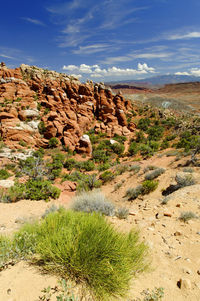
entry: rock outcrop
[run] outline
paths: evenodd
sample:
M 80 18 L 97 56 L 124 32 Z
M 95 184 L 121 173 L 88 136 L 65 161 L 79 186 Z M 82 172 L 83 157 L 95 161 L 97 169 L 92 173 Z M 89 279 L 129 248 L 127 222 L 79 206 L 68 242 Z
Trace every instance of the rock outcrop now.
M 115 134 L 128 136 L 135 129 L 133 124 L 127 124 L 127 115 L 132 109 L 131 103 L 125 99 L 121 94 L 113 96 L 111 89 L 107 89 L 101 84 L 93 84 L 93 82 L 81 83 L 75 77 L 53 71 L 46 70 L 32 66 L 23 65 L 19 68 L 13 69 L 8 69 L 3 62 L 0 66 L 0 121 L 1 125 L 0 130 L 3 141 L 10 147 L 19 147 L 19 142 L 23 142 L 34 147 L 40 146 L 44 147 L 48 145 L 48 140 L 53 137 L 59 138 L 60 143 L 72 150 L 85 151 L 89 154 L 91 150 L 89 143 L 84 142 L 82 137 L 89 129 L 94 128 L 96 132 L 105 132 L 110 138 Z

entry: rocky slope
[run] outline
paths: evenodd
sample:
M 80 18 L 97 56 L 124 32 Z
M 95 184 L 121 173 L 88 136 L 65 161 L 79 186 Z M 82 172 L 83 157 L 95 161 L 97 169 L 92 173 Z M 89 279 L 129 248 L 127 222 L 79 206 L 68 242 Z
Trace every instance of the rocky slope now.
M 127 135 L 135 129 L 133 124 L 127 125 L 127 120 L 126 115 L 131 108 L 131 103 L 124 99 L 122 95 L 113 95 L 110 89 L 106 89 L 102 84 L 94 84 L 90 81 L 85 84 L 80 83 L 76 78 L 52 71 L 46 70 L 32 66 L 22 65 L 18 68 L 14 69 L 8 69 L 3 62 L 0 66 L 0 118 L 1 126 L 0 130 L 3 141 L 8 145 L 12 147 L 16 147 L 24 141 L 27 145 L 44 147 L 48 145 L 48 140 L 55 136 L 64 146 L 81 151 L 86 149 L 89 151 L 87 138 L 81 140 L 82 134 L 92 127 L 95 127 L 96 132 L 101 131 L 106 133 L 110 138 L 115 134 Z

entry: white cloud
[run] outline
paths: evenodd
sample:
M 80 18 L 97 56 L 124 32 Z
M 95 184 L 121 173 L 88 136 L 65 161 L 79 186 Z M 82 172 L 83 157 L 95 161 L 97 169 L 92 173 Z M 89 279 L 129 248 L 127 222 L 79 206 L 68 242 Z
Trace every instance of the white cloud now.
M 191 75 L 187 72 L 176 72 L 175 75 L 186 75 L 188 76 Z
M 46 26 L 42 21 L 35 19 L 27 17 L 23 17 L 22 19 L 29 22 L 30 23 L 37 25 L 44 26 Z
M 191 32 L 184 34 L 175 34 L 169 35 L 167 39 L 170 40 L 176 40 L 185 39 L 200 38 L 200 32 L 194 31 L 192 32 Z
M 199 69 L 197 68 L 192 68 L 190 71 L 191 75 L 196 76 L 200 76 L 200 67 Z
M 0 54 L 0 57 L 11 59 L 16 59 L 13 57 L 8 55 L 2 54 Z
M 107 51 L 110 46 L 109 44 L 102 44 L 98 43 L 100 44 L 96 44 L 85 46 L 79 46 L 79 49 L 78 50 L 74 50 L 73 53 L 76 54 L 91 54 L 104 51 L 105 51 L 106 49 Z
M 187 72 L 188 71 L 180 72 L 176 72 L 175 75 L 184 75 L 193 76 L 200 77 L 200 68 L 192 68 Z
M 70 75 L 78 79 L 82 78 L 82 75 L 80 74 L 72 74 Z
M 120 68 L 115 66 L 105 69 L 104 67 L 103 69 L 98 65 L 94 65 L 90 66 L 85 64 L 81 64 L 80 66 L 70 65 L 67 66 L 63 66 L 63 70 L 71 71 L 83 74 L 90 74 L 88 75 L 92 78 L 115 77 L 123 77 L 125 78 L 131 76 L 135 76 L 144 74 L 155 73 L 155 69 L 153 67 L 149 67 L 146 63 L 141 64 L 140 62 L 137 67 L 137 69 L 129 68 Z

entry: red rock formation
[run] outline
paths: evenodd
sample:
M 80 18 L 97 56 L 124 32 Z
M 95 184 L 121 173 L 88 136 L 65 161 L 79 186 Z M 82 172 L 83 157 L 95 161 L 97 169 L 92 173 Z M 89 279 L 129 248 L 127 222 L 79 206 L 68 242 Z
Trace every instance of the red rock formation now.
M 63 145 L 77 151 L 91 153 L 91 145 L 84 143 L 81 139 L 82 135 L 88 130 L 93 127 L 98 131 L 106 132 L 110 138 L 115 134 L 124 135 L 129 135 L 130 131 L 134 131 L 134 126 L 130 125 L 127 129 L 127 114 L 132 108 L 131 103 L 124 99 L 122 95 L 113 96 L 111 90 L 105 88 L 103 85 L 90 83 L 82 84 L 75 78 L 59 73 L 25 65 L 15 69 L 8 69 L 3 62 L 0 66 L 0 104 L 1 108 L 0 116 L 1 128 L 0 127 L 1 136 L 7 145 L 17 146 L 20 139 L 33 146 L 48 146 L 48 140 L 52 137 L 57 137 Z M 43 129 L 38 132 L 37 125 L 42 121 L 43 123 Z M 97 121 L 101 120 L 101 126 Z

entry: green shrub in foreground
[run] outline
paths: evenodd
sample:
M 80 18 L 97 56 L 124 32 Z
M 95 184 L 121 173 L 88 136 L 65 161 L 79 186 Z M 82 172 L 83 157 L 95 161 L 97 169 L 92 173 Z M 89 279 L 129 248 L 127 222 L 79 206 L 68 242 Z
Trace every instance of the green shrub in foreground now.
M 43 263 L 46 270 L 56 272 L 64 278 L 69 275 L 77 280 L 85 281 L 98 300 L 110 300 L 109 297 L 115 297 L 124 296 L 129 288 L 129 282 L 132 277 L 138 273 L 144 271 L 147 267 L 145 258 L 147 253 L 147 248 L 143 242 L 139 242 L 139 233 L 133 230 L 129 233 L 120 233 L 99 214 L 87 214 L 85 213 L 61 210 L 58 212 L 49 214 L 40 224 L 28 225 L 23 228 L 15 237 L 15 242 L 20 237 L 19 249 L 23 252 L 24 248 L 23 243 L 23 237 L 30 238 L 30 241 L 26 241 L 25 245 L 30 247 L 29 244 L 33 244 L 32 251 L 36 253 L 39 263 Z

